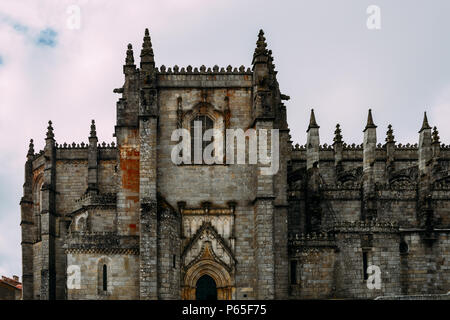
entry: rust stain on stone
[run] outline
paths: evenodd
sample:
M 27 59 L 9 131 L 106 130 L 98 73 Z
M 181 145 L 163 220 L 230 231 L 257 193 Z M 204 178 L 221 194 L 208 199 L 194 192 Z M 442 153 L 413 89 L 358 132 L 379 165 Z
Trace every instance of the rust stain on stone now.
M 120 162 L 120 169 L 122 173 L 122 187 L 135 192 L 139 192 L 139 151 L 135 149 L 121 148 L 120 153 L 121 157 Z

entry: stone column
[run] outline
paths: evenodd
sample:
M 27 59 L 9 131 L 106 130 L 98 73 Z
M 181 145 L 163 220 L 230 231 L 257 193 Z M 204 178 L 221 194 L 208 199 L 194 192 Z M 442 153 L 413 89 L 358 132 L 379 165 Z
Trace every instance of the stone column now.
M 22 251 L 22 294 L 23 300 L 33 300 L 33 248 L 34 238 L 33 225 L 34 227 L 33 218 L 32 181 L 33 177 L 32 172 L 32 163 L 34 156 L 33 140 L 31 139 L 27 156 L 27 160 L 25 164 L 25 182 L 23 186 L 23 196 L 20 201 L 21 211 L 21 221 L 20 223 L 22 235 L 21 241 Z
M 139 180 L 140 221 L 139 219 L 140 229 L 140 299 L 158 299 L 158 237 L 157 231 L 158 229 L 157 208 L 157 191 L 156 187 L 157 183 L 157 117 L 141 117 L 139 129 L 140 143 Z
M 89 135 L 88 158 L 88 192 L 93 192 L 98 193 L 98 148 L 97 143 L 98 145 L 98 139 L 96 135 L 96 129 L 94 120 L 92 120 L 91 126 L 90 137 Z
M 55 253 L 55 231 L 56 227 L 55 206 L 55 194 L 56 150 L 52 124 L 50 120 L 47 133 L 46 144 L 44 150 L 45 161 L 44 174 L 44 182 L 42 186 L 41 237 L 42 263 L 41 276 L 40 299 L 45 300 L 55 299 L 56 295 Z
M 376 144 L 377 140 L 376 131 L 377 126 L 375 125 L 373 121 L 371 109 L 369 109 L 367 124 L 364 130 L 363 153 L 363 181 L 362 185 L 363 191 L 362 215 L 361 219 L 364 220 L 368 219 L 369 220 L 376 218 L 377 214 L 377 208 L 374 178 L 374 171 L 376 152 Z
M 311 109 L 310 122 L 307 131 L 307 145 L 306 149 L 307 159 L 307 171 L 313 167 L 316 162 L 318 167 L 319 159 L 319 148 L 320 146 L 319 127 L 316 122 L 314 111 L 315 110 Z

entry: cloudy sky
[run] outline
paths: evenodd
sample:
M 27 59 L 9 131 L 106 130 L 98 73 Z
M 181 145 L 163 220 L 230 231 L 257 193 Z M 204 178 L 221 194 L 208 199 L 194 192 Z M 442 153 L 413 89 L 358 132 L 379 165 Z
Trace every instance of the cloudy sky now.
M 115 119 L 115 103 L 118 97 L 111 91 L 123 83 L 122 67 L 127 43 L 132 43 L 137 58 L 145 27 L 150 29 L 157 65 L 189 65 L 250 66 L 258 30 L 263 27 L 270 48 L 273 52 L 281 90 L 292 98 L 287 103 L 289 124 L 294 143 L 304 144 L 310 108 L 314 108 L 320 128 L 322 143 L 331 143 L 335 124 L 340 122 L 346 143 L 361 143 L 368 108 L 372 108 L 375 122 L 378 126 L 378 140 L 383 143 L 387 125 L 391 123 L 395 131 L 396 140 L 401 143 L 416 143 L 424 111 L 428 111 L 430 124 L 438 127 L 442 142 L 450 144 L 450 18 L 450 2 L 446 0 L 420 1 L 349 0 L 279 1 L 206 0 L 126 1 L 97 0 L 43 1 L 1 0 L 0 5 L 0 163 L 0 275 L 21 274 L 20 229 L 20 212 L 19 203 L 22 192 L 24 164 L 29 139 L 34 138 L 36 151 L 43 149 L 47 120 L 53 120 L 57 143 L 87 142 L 91 119 L 96 119 L 99 141 L 111 142 Z M 380 8 L 380 29 L 371 30 L 367 26 L 369 4 Z M 74 15 L 79 8 L 80 26 L 74 29 Z

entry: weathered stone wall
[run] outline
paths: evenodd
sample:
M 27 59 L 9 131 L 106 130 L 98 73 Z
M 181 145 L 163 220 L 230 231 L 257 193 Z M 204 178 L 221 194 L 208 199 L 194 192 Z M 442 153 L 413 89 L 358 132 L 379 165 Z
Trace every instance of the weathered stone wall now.
M 339 235 L 338 246 L 340 250 L 338 259 L 339 263 L 339 271 L 337 278 L 336 294 L 338 297 L 353 298 L 372 298 L 382 295 L 393 295 L 400 294 L 400 272 L 399 270 L 400 260 L 398 235 L 394 233 L 388 233 L 374 234 L 371 247 L 367 247 L 364 243 L 361 234 L 347 234 Z M 367 282 L 364 278 L 363 257 L 363 251 L 367 251 L 368 260 L 366 266 L 375 265 L 381 269 L 381 289 L 368 289 Z
M 35 299 L 39 300 L 40 298 L 41 272 L 42 267 L 41 258 L 41 242 L 38 242 L 33 245 L 33 299 Z
M 54 227 L 42 226 L 41 210 L 43 210 L 41 202 L 46 201 L 41 190 L 44 181 L 43 177 L 44 167 L 41 154 L 36 155 L 33 164 L 33 177 L 32 194 L 34 216 L 33 223 L 33 272 L 33 296 L 36 300 L 41 297 L 41 289 L 42 285 L 41 277 L 42 263 L 41 236 L 42 228 L 50 230 L 55 242 L 50 245 L 53 251 L 54 279 L 54 290 L 56 299 L 66 299 L 66 258 L 64 246 L 66 240 L 67 228 L 70 224 L 67 216 L 80 208 L 79 200 L 87 190 L 88 166 L 86 147 L 67 147 L 61 146 L 55 150 L 55 174 L 51 178 L 56 190 L 55 197 L 55 210 L 57 215 L 54 223 Z M 115 164 L 116 150 L 111 148 L 100 148 L 99 157 L 107 159 L 99 163 L 100 179 L 100 192 L 109 193 L 115 191 Z M 116 229 L 115 209 L 109 207 L 106 211 L 101 209 L 93 210 L 89 218 L 92 231 L 112 231 Z
M 117 225 L 119 233 L 125 235 L 134 235 L 138 234 L 139 216 L 139 157 L 140 153 L 139 144 L 139 134 L 137 129 L 132 127 L 116 127 L 116 133 L 119 151 L 118 174 L 117 205 Z
M 322 223 L 326 231 L 326 224 L 335 225 L 333 220 L 358 222 L 361 218 L 362 207 L 367 205 L 364 194 L 370 178 L 375 188 L 375 207 L 377 220 L 397 223 L 401 228 L 397 231 L 375 233 L 369 230 L 355 230 L 350 233 L 340 231 L 336 233 L 338 250 L 335 254 L 336 268 L 333 276 L 336 290 L 333 295 L 342 298 L 371 298 L 384 295 L 445 293 L 450 289 L 447 278 L 447 254 L 449 246 L 446 240 L 449 226 L 449 195 L 447 187 L 448 172 L 445 172 L 449 160 L 441 155 L 448 151 L 442 150 L 438 165 L 428 162 L 429 172 L 418 173 L 418 146 L 395 146 L 393 162 L 386 161 L 388 155 L 382 147 L 378 146 L 374 151 L 375 159 L 372 171 L 367 171 L 365 179 L 360 169 L 363 163 L 363 146 L 346 146 L 342 153 L 342 162 L 333 162 L 337 154 L 327 147 L 320 148 L 319 163 L 321 199 Z M 311 184 L 306 183 L 308 175 L 305 169 L 307 154 L 306 147 L 297 146 L 293 149 L 289 175 L 290 204 L 289 215 L 289 229 L 291 233 L 304 232 L 303 224 L 308 214 L 307 208 L 303 203 L 308 201 L 307 196 Z M 380 267 L 382 278 L 382 286 L 380 290 L 366 288 L 367 284 L 363 277 L 362 252 L 367 251 L 368 263 Z M 419 216 L 423 210 L 423 190 L 431 190 L 431 206 L 434 232 L 428 234 L 419 220 Z M 301 283 L 291 288 L 293 297 L 300 298 L 307 294 L 308 290 L 303 288 Z M 312 269 L 315 273 L 317 282 L 323 280 L 319 273 L 320 264 L 311 264 Z M 361 243 L 366 234 L 372 237 L 370 247 L 365 246 Z M 400 242 L 405 242 L 410 250 L 406 253 L 400 253 L 405 248 Z M 436 180 L 435 187 L 426 185 Z M 323 297 L 318 293 L 309 297 Z
M 68 289 L 67 294 L 67 298 L 71 300 L 83 300 L 87 299 L 92 300 L 116 300 L 139 299 L 139 279 L 137 276 L 139 272 L 139 259 L 137 255 L 129 254 L 112 254 L 90 253 L 67 253 L 67 264 L 80 266 L 80 289 Z M 107 291 L 103 291 L 102 281 L 103 277 L 103 264 L 107 264 Z
M 191 110 L 196 104 L 202 101 L 201 90 L 197 89 L 182 90 L 178 89 L 160 90 L 160 116 L 159 120 L 160 142 L 158 153 L 158 189 L 161 194 L 172 206 L 176 206 L 178 201 L 187 201 L 187 206 L 198 206 L 203 201 L 210 201 L 221 205 L 233 200 L 251 200 L 254 193 L 252 181 L 253 177 L 253 171 L 248 168 L 253 166 L 241 165 L 174 165 L 171 159 L 171 150 L 177 142 L 170 142 L 172 133 L 177 127 L 177 98 L 182 97 L 183 112 Z M 246 88 L 240 89 L 219 89 L 208 91 L 207 101 L 219 110 L 223 110 L 225 105 L 224 97 L 229 97 L 231 113 L 230 128 L 240 128 L 245 130 L 250 126 L 251 98 L 251 90 Z M 209 183 L 204 183 L 206 178 Z
M 87 156 L 86 152 L 86 160 L 78 159 L 80 160 L 70 160 L 57 161 L 56 166 L 56 188 L 58 192 L 56 196 L 56 208 L 57 212 L 63 215 L 74 211 L 78 207 L 76 202 L 83 194 L 87 188 L 87 175 L 88 173 Z
M 234 254 L 237 261 L 235 278 L 236 282 L 236 298 L 255 298 L 255 288 L 256 282 L 253 258 L 253 206 L 251 202 L 255 194 L 253 166 L 236 164 L 224 165 L 174 165 L 171 160 L 171 151 L 176 142 L 160 143 L 158 151 L 158 189 L 161 194 L 171 205 L 176 207 L 178 202 L 185 201 L 187 207 L 200 207 L 202 202 L 209 201 L 214 206 L 226 206 L 228 201 L 236 201 L 235 222 L 235 241 L 236 245 Z M 187 112 L 202 101 L 202 89 L 168 89 L 159 91 L 160 107 L 160 113 L 159 124 L 160 140 L 169 142 L 173 130 L 177 129 L 177 99 L 181 96 L 183 112 Z M 230 115 L 229 128 L 240 128 L 245 131 L 250 126 L 251 116 L 251 88 L 245 88 L 225 89 L 219 88 L 207 90 L 207 101 L 220 111 L 224 110 L 226 102 L 225 97 L 229 98 Z
M 337 256 L 334 248 L 330 247 L 314 246 L 311 247 L 307 246 L 297 252 L 291 254 L 290 261 L 296 261 L 295 276 L 297 281 L 292 281 L 290 285 L 290 296 L 299 299 L 326 299 L 335 297 L 336 282 L 336 262 Z
M 118 165 L 117 160 L 105 160 L 103 161 L 99 161 L 98 172 L 98 178 L 99 188 L 101 193 L 116 193 L 118 185 L 117 180 Z
M 450 243 L 448 233 L 439 235 L 435 240 L 432 240 L 432 244 L 423 241 L 423 237 L 416 232 L 411 232 L 404 235 L 404 240 L 408 246 L 408 250 L 402 256 L 402 273 L 405 281 L 403 294 L 414 294 L 445 293 L 449 291 L 450 285 L 449 280 L 450 266 L 449 261 Z
M 158 293 L 158 298 L 166 300 L 181 299 L 180 274 L 181 263 L 180 228 L 180 217 L 175 210 L 165 204 L 161 204 L 160 208 L 158 226 L 158 272 L 159 276 L 158 281 L 159 292 Z

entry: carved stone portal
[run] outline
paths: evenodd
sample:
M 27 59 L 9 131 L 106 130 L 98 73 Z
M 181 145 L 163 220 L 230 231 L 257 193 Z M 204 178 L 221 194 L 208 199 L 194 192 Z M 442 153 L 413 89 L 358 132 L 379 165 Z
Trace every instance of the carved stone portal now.
M 228 300 L 232 299 L 235 289 L 234 284 L 234 273 L 235 259 L 230 249 L 222 238 L 210 223 L 204 223 L 186 247 L 182 255 L 183 267 L 182 299 L 194 300 L 196 297 L 196 290 L 197 282 L 202 276 L 207 275 L 213 279 L 216 285 L 217 291 L 217 298 L 220 300 Z

